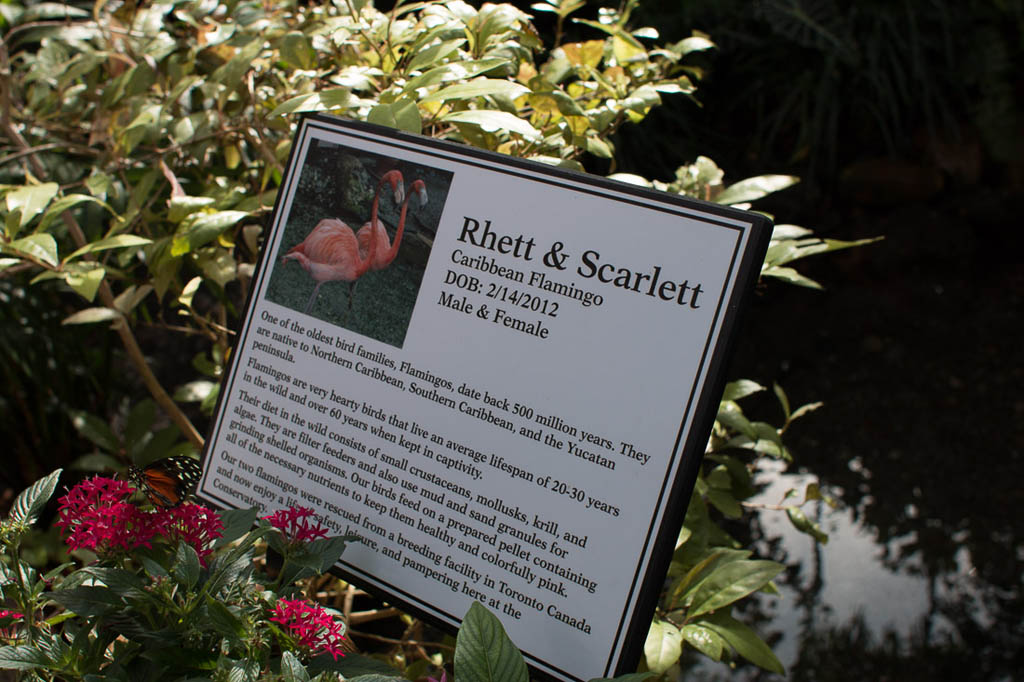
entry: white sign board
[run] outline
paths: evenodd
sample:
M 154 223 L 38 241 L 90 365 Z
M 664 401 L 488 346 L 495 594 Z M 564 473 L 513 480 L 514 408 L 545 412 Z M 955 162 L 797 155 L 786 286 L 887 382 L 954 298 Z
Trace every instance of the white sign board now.
M 349 546 L 337 568 L 378 595 L 447 626 L 456 626 L 475 599 L 495 613 L 536 672 L 565 681 L 611 676 L 635 666 L 717 407 L 726 343 L 741 301 L 757 277 L 771 225 L 761 216 L 339 119 L 312 115 L 301 124 L 204 457 L 199 497 L 226 508 L 260 507 L 265 513 L 292 504 L 312 507 L 335 533 L 357 532 L 363 541 Z M 369 220 L 375 195 L 387 237 L 359 245 L 355 232 Z M 402 179 L 404 216 L 390 182 Z

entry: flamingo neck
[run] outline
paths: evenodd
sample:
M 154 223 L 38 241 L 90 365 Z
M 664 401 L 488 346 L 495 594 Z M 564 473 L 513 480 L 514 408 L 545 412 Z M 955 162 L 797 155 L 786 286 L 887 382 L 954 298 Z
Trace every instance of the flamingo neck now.
M 395 236 L 390 248 L 386 253 L 387 262 L 392 261 L 397 255 L 404 230 L 404 225 L 406 217 L 409 201 L 412 195 L 416 193 L 415 189 L 410 187 L 405 196 L 401 209 L 399 221 L 396 231 Z

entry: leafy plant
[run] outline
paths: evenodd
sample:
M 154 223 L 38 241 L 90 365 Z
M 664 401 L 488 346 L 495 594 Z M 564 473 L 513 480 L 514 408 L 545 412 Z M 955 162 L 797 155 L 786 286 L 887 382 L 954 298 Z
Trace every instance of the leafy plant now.
M 615 131 L 640 122 L 667 97 L 693 99 L 700 72 L 689 59 L 714 46 L 702 33 L 659 45 L 655 28 L 633 26 L 636 0 L 572 24 L 591 38 L 564 41 L 565 29 L 582 2 L 546 0 L 533 8 L 557 15 L 555 42 L 546 45 L 522 11 L 506 3 L 472 6 L 457 0 L 405 3 L 383 13 L 361 0 L 322 4 L 177 1 L 99 5 L 91 13 L 71 5 L 0 4 L 5 33 L 0 62 L 9 75 L 0 81 L 0 219 L 0 275 L 14 292 L 42 290 L 59 294 L 64 324 L 110 328 L 140 389 L 123 401 L 61 406 L 99 453 L 82 464 L 96 470 L 202 448 L 201 430 L 192 423 L 212 407 L 290 145 L 296 112 L 328 112 L 581 171 L 587 158 L 616 159 Z M 198 670 L 224 665 L 246 679 L 268 668 L 289 679 L 304 679 L 282 629 L 267 621 L 260 596 L 229 588 L 227 576 L 249 576 L 258 540 L 274 541 L 266 526 L 246 534 L 251 518 L 240 512 L 224 516 L 226 528 L 206 566 L 189 544 L 159 541 L 150 549 L 62 577 L 61 569 L 41 577 L 17 560 L 19 531 L 9 530 L 14 572 L 5 572 L 5 594 L 19 605 L 28 638 L 44 647 L 7 650 L 12 665 L 70 675 L 86 666 L 169 666 L 152 636 L 166 634 L 193 654 Z M 779 663 L 756 635 L 727 612 L 731 605 L 758 590 L 769 590 L 780 565 L 751 559 L 722 531 L 716 513 L 732 519 L 744 513 L 759 457 L 789 457 L 780 434 L 810 407 L 790 411 L 780 390 L 787 423 L 778 428 L 746 419 L 736 402 L 759 386 L 741 381 L 727 391 L 649 642 L 646 667 L 661 674 L 676 664 L 685 643 L 717 660 L 735 653 L 775 671 Z M 713 161 L 703 158 L 679 168 L 672 183 L 653 182 L 635 175 L 617 178 L 740 207 L 796 181 L 791 176 L 763 176 L 729 184 Z M 817 286 L 787 265 L 798 258 L 855 244 L 814 238 L 804 227 L 778 226 L 762 274 L 807 286 Z M 70 614 L 61 636 L 46 632 L 51 607 L 58 603 Z M 793 505 L 780 505 L 799 528 L 822 538 Z M 491 629 L 491 639 L 465 639 L 489 657 L 500 637 Z M 115 632 L 152 644 L 153 651 L 109 638 Z M 154 626 L 148 616 L 157 613 L 186 619 Z M 21 528 L 29 517 L 19 512 L 5 528 Z M 129 602 L 134 609 L 130 624 L 120 612 Z M 50 580 L 66 593 L 54 598 Z M 49 494 L 36 490 L 30 506 Z

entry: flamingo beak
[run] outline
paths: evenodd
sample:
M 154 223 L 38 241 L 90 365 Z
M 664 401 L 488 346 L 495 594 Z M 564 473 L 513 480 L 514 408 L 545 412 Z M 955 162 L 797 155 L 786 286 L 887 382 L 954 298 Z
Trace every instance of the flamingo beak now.
M 421 205 L 422 206 L 427 205 L 428 201 L 428 197 L 425 185 L 420 185 L 417 189 L 417 191 Z

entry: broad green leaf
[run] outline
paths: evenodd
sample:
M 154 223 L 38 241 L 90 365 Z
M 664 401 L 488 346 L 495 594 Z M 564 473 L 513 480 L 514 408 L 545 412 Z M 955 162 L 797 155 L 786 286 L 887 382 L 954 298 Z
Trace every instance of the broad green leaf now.
M 125 604 L 113 590 L 107 587 L 93 586 L 83 586 L 69 589 L 56 590 L 50 594 L 51 598 L 65 608 L 86 619 L 95 618 L 113 614 L 124 609 Z
M 37 185 L 31 185 L 23 186 L 8 192 L 5 197 L 6 204 L 9 211 L 20 211 L 20 219 L 16 229 L 20 230 L 43 210 L 53 199 L 59 190 L 59 184 L 51 182 Z M 8 231 L 8 237 L 13 239 L 17 234 Z
M 852 241 L 825 239 L 810 238 L 798 240 L 789 240 L 773 243 L 766 252 L 765 264 L 780 265 L 809 256 L 868 244 L 879 240 L 881 238 L 870 238 Z
M 6 250 L 14 251 L 28 256 L 49 265 L 56 267 L 58 262 L 57 247 L 56 240 L 50 234 L 38 233 L 12 241 L 6 245 Z
M 187 589 L 191 590 L 199 580 L 201 567 L 198 555 L 195 549 L 182 540 L 178 545 L 176 552 L 175 561 L 171 568 L 172 573 Z
M 461 80 L 473 77 L 503 66 L 509 63 L 509 59 L 501 58 L 485 58 L 479 60 L 464 62 L 454 62 L 433 68 L 420 75 L 410 79 L 403 90 L 403 94 L 409 94 L 418 89 L 454 80 Z
M 540 132 L 526 121 L 506 112 L 483 110 L 469 110 L 449 113 L 442 117 L 442 121 L 476 125 L 488 132 L 493 132 L 501 130 L 517 133 L 529 138 L 540 138 Z
M 717 610 L 759 589 L 775 577 L 785 567 L 781 564 L 773 561 L 762 560 L 746 561 L 748 560 L 731 562 L 717 568 L 703 580 L 695 593 L 687 616 L 691 619 L 699 615 Z
M 771 241 L 777 241 L 785 239 L 798 239 L 813 234 L 812 230 L 800 226 L 788 224 L 775 224 L 771 236 Z
M 72 289 L 90 303 L 94 300 L 96 293 L 102 282 L 106 272 L 104 268 L 94 263 L 84 263 L 82 267 L 73 267 L 80 264 L 71 264 L 65 274 L 65 281 Z
M 241 537 L 251 530 L 259 514 L 255 508 L 249 509 L 231 509 L 223 511 L 220 516 L 223 526 L 220 537 L 214 542 L 214 546 L 218 547 L 229 543 Z
M 169 208 L 168 215 L 168 220 L 174 223 L 179 223 L 186 217 L 202 209 L 213 205 L 216 201 L 214 197 L 198 196 L 185 196 L 172 196 L 168 203 Z
M 280 671 L 281 670 L 282 682 L 309 682 L 310 678 L 301 662 L 289 651 L 282 652 Z
M 71 315 L 63 320 L 61 324 L 86 324 L 100 322 L 114 319 L 120 317 L 121 313 L 115 309 L 104 307 L 92 307 L 80 311 Z
M 668 622 L 655 619 L 651 623 L 644 647 L 644 653 L 647 666 L 652 672 L 659 675 L 677 663 L 682 652 L 682 634 L 676 626 Z
M 454 659 L 455 675 L 459 682 L 528 682 L 529 676 L 523 656 L 508 637 L 499 620 L 479 602 L 473 602 L 458 632 Z
M 765 390 L 765 387 L 751 380 L 743 379 L 727 383 L 723 393 L 722 400 L 735 401 L 761 391 Z
M 795 176 L 783 175 L 763 175 L 742 180 L 727 187 L 715 198 L 716 202 L 722 204 L 735 204 L 753 201 L 767 195 L 789 187 L 799 182 L 799 178 Z
M 35 482 L 28 488 L 18 495 L 11 508 L 9 518 L 27 525 L 32 525 L 55 491 L 62 469 L 57 469 L 51 473 Z
M 731 492 L 715 487 L 710 487 L 706 490 L 705 494 L 709 502 L 727 517 L 732 519 L 736 519 L 742 516 L 742 507 Z
M 195 214 L 187 218 L 182 222 L 178 232 L 175 236 L 171 251 L 172 256 L 178 256 L 193 251 L 215 239 L 225 230 L 249 215 L 246 211 L 227 210 L 208 213 Z
M 75 411 L 70 414 L 73 425 L 80 435 L 86 438 L 100 448 L 109 452 L 117 452 L 121 446 L 120 441 L 106 422 L 93 415 L 83 411 Z
M 316 64 L 316 54 L 309 40 L 301 31 L 291 31 L 282 37 L 279 46 L 281 57 L 292 66 L 304 69 L 310 69 Z
M 765 642 L 751 629 L 733 618 L 728 613 L 720 612 L 699 621 L 705 626 L 718 634 L 743 657 L 762 668 L 781 675 L 786 674 L 783 666 Z
M 293 113 L 303 112 L 324 111 L 338 109 L 349 109 L 359 106 L 362 102 L 357 96 L 353 95 L 349 89 L 339 87 L 318 92 L 305 94 L 294 97 L 279 105 L 269 114 L 268 118 L 273 118 Z
M 530 92 L 528 88 L 516 82 L 503 79 L 480 77 L 465 83 L 456 84 L 441 89 L 421 99 L 422 102 L 438 101 L 445 101 L 495 95 L 508 97 L 513 99 Z
M 706 656 L 715 661 L 720 661 L 727 642 L 716 632 L 698 622 L 685 625 L 682 629 L 682 634 L 685 641 Z
M 246 635 L 246 627 L 239 618 L 221 601 L 208 595 L 205 602 L 209 623 L 215 631 L 228 638 L 239 641 Z
M 79 194 L 70 194 L 59 198 L 52 202 L 47 209 L 40 223 L 38 230 L 45 231 L 49 229 L 53 222 L 57 220 L 63 212 L 81 203 L 87 202 L 96 204 L 102 207 L 112 214 L 116 216 L 116 212 L 105 202 L 100 199 L 90 195 L 77 193 Z
M 370 111 L 367 117 L 368 122 L 417 134 L 422 133 L 422 120 L 417 103 L 410 98 L 402 98 L 392 103 L 375 105 Z
M 418 51 L 413 57 L 406 68 L 406 73 L 418 70 L 424 67 L 433 65 L 444 60 L 466 43 L 466 38 L 457 38 L 459 39 L 445 41 L 424 49 Z
M 28 671 L 38 668 L 44 668 L 57 663 L 54 661 L 50 661 L 48 656 L 36 646 L 28 645 L 0 646 L 0 669 Z

